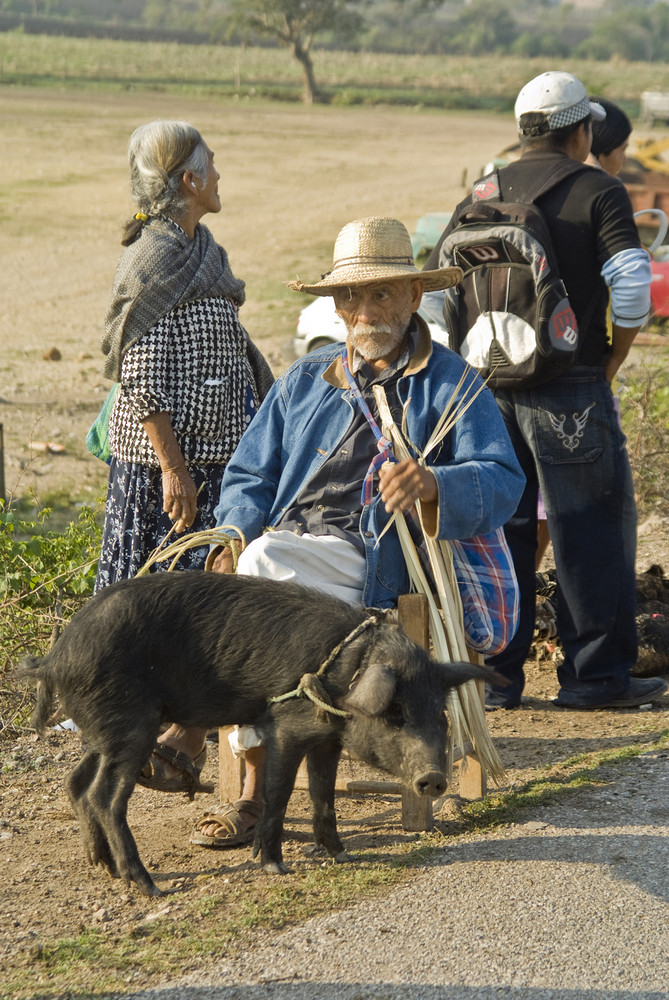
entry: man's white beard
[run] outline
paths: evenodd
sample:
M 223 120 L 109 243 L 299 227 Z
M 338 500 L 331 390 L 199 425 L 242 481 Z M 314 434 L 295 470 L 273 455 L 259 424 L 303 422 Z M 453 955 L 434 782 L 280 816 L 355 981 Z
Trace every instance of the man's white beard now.
M 349 331 L 348 339 L 352 347 L 367 361 L 376 361 L 392 353 L 401 343 L 404 337 L 405 329 L 393 328 L 385 323 L 375 325 L 356 323 Z

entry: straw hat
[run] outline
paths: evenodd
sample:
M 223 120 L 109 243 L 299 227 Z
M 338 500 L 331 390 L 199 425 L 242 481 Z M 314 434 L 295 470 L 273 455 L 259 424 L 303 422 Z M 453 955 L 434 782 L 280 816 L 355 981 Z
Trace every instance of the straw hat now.
M 415 266 L 409 233 L 401 222 L 391 218 L 370 217 L 353 221 L 342 228 L 335 242 L 332 269 L 324 275 L 320 281 L 313 284 L 306 284 L 298 280 L 286 282 L 289 287 L 295 290 L 316 295 L 331 295 L 335 288 L 417 276 L 424 281 L 426 291 L 444 289 L 458 283 L 463 277 L 460 267 L 449 267 L 426 271 L 421 271 Z

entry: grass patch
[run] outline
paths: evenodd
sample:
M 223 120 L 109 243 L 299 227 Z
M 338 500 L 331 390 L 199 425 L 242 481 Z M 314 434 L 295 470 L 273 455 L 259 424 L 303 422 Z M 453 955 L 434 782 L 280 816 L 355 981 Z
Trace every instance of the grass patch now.
M 8 507 L 0 499 L 0 683 L 0 735 L 16 734 L 28 727 L 34 699 L 23 685 L 16 685 L 7 674 L 25 654 L 44 654 L 62 627 L 92 593 L 101 535 L 98 508 L 81 506 L 78 521 L 72 522 L 69 516 L 72 500 L 69 496 L 68 517 L 57 522 L 51 519 L 53 511 L 48 507 L 35 514 L 28 509 L 28 500 Z
M 519 813 L 528 808 L 550 804 L 558 800 L 563 794 L 601 785 L 605 780 L 599 772 L 604 767 L 623 763 L 628 760 L 653 750 L 664 749 L 669 745 L 669 728 L 659 733 L 648 734 L 647 741 L 616 749 L 577 755 L 548 769 L 545 774 L 529 781 L 507 792 L 494 793 L 482 800 L 471 803 L 464 808 L 464 825 L 467 833 L 477 832 L 513 822 Z
M 638 507 L 641 514 L 645 516 L 654 511 L 663 516 L 669 514 L 669 377 L 665 357 L 653 362 L 645 362 L 624 381 L 621 402 L 622 425 L 628 440 L 627 447 L 633 473 Z
M 48 987 L 51 996 L 66 990 L 69 998 L 90 996 L 102 991 L 123 990 L 129 982 L 156 984 L 156 978 L 182 974 L 253 946 L 252 935 L 260 930 L 280 930 L 322 913 L 345 909 L 365 899 L 374 897 L 411 878 L 439 852 L 465 834 L 493 831 L 517 820 L 529 809 L 552 804 L 579 790 L 600 786 L 609 781 L 611 769 L 640 754 L 669 747 L 669 730 L 644 733 L 640 742 L 620 748 L 575 756 L 542 772 L 520 786 L 465 805 L 453 833 L 453 824 L 443 823 L 436 830 L 398 848 L 395 857 L 374 850 L 359 852 L 356 862 L 344 866 L 331 864 L 295 871 L 288 880 L 278 881 L 259 874 L 243 879 L 243 885 L 237 886 L 233 909 L 230 905 L 230 890 L 191 901 L 173 895 L 155 903 L 166 911 L 159 919 L 141 922 L 124 934 L 114 935 L 86 927 L 77 937 L 49 943 L 34 943 L 28 966 L 12 968 L 5 984 L 7 997 L 27 997 Z M 74 981 L 79 985 L 75 992 L 69 988 Z
M 364 867 L 331 865 L 292 874 L 288 882 L 281 882 L 258 875 L 256 884 L 250 879 L 239 888 L 232 908 L 230 895 L 217 893 L 179 908 L 179 912 L 137 926 L 124 935 L 111 937 L 103 931 L 86 928 L 75 938 L 33 946 L 30 966 L 14 969 L 6 982 L 7 996 L 22 997 L 47 986 L 54 996 L 76 981 L 81 992 L 66 991 L 68 996 L 89 996 L 101 991 L 118 990 L 137 977 L 155 983 L 156 977 L 184 974 L 208 962 L 231 956 L 249 944 L 249 935 L 261 930 L 280 930 L 321 913 L 344 909 L 405 879 L 408 875 L 408 865 L 368 864 L 363 855 Z M 170 909 L 169 901 L 156 903 Z

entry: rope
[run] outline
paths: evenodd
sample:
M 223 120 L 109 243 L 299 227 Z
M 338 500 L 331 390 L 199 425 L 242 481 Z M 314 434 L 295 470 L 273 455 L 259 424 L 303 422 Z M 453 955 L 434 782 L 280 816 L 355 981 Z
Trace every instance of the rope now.
M 278 703 L 294 697 L 305 696 L 324 712 L 341 717 L 347 718 L 351 718 L 351 713 L 334 707 L 334 706 L 323 701 L 308 688 L 302 686 L 302 680 L 296 689 L 283 695 L 267 699 L 272 703 Z M 304 675 L 308 677 L 314 675 Z
M 337 645 L 319 668 L 316 675 L 320 677 L 335 659 L 345 645 L 353 641 L 360 634 L 369 627 L 378 623 L 378 619 L 373 616 L 366 619 L 361 623 Z
M 268 699 L 268 703 L 279 703 L 294 697 L 306 697 L 324 712 L 341 717 L 350 718 L 352 713 L 335 708 L 332 704 L 323 700 L 328 696 L 319 680 L 341 651 L 344 646 L 351 642 L 369 627 L 378 623 L 378 618 L 373 616 L 366 619 L 355 628 L 339 643 L 333 649 L 316 673 L 305 673 L 299 681 L 297 688 L 280 696 L 276 696 Z

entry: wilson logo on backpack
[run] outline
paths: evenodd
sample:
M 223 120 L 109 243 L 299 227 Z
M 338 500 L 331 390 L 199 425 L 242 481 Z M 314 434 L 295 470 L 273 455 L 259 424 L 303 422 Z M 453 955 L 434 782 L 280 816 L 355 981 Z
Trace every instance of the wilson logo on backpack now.
M 497 171 L 474 184 L 471 204 L 462 211 L 440 247 L 439 266 L 459 265 L 464 275 L 461 284 L 446 290 L 444 310 L 450 347 L 461 355 L 487 379 L 491 387 L 526 388 L 552 380 L 572 364 L 578 347 L 578 324 L 559 273 L 551 238 L 544 216 L 534 202 L 567 176 L 586 168 L 579 162 L 565 158 L 549 175 L 542 178 L 521 200 L 507 203 L 503 200 Z

